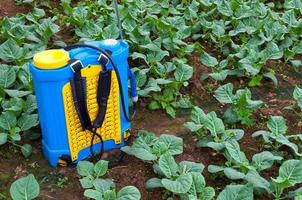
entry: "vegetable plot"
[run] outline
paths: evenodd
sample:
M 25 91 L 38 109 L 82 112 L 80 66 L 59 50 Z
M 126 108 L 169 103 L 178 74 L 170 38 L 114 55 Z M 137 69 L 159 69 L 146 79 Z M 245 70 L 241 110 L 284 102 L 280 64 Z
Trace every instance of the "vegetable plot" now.
M 45 49 L 60 48 L 70 44 L 92 40 L 117 39 L 119 34 L 112 1 L 105 0 L 61 1 L 17 0 L 10 3 L 31 8 L 27 13 L 18 13 L 12 17 L 3 16 L 0 5 L 0 198 L 13 200 L 42 198 L 78 198 L 114 200 L 139 199 L 223 200 L 282 199 L 302 200 L 302 123 L 302 70 L 302 0 L 267 1 L 255 0 L 136 0 L 119 1 L 124 38 L 129 43 L 131 55 L 129 63 L 135 75 L 140 98 L 138 117 L 132 127 L 135 140 L 120 150 L 127 154 L 119 166 L 109 169 L 106 154 L 104 160 L 94 161 L 80 161 L 75 169 L 50 169 L 42 159 L 39 142 L 40 133 L 37 108 L 32 80 L 27 67 L 34 54 Z

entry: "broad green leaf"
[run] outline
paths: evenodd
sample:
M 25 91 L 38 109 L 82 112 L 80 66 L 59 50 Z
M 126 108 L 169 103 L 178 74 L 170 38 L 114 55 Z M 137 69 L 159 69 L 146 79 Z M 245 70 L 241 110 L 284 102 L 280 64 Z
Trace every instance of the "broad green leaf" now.
M 114 182 L 110 179 L 96 179 L 93 184 L 94 188 L 98 191 L 102 192 L 102 193 L 108 190 L 110 190 L 114 188 L 115 186 Z
M 225 128 L 223 122 L 220 118 L 217 117 L 216 113 L 212 111 L 213 112 L 211 112 L 207 114 L 207 118 L 205 122 L 204 123 L 206 128 L 210 131 L 212 135 L 217 136 L 219 134 L 224 132 Z
M 201 163 L 197 163 L 189 161 L 181 161 L 179 164 L 179 166 L 183 169 L 184 169 L 188 172 L 195 172 L 202 173 L 203 169 L 204 169 L 204 165 Z
M 288 187 L 293 186 L 296 184 L 302 183 L 302 161 L 300 160 L 288 160 L 284 162 L 283 162 L 280 168 L 279 169 L 279 176 L 275 179 L 272 180 L 284 188 Z
M 117 198 L 115 199 L 120 200 L 137 200 L 141 198 L 141 195 L 139 191 L 136 187 L 132 186 L 127 186 L 123 188 L 117 193 Z
M 0 146 L 6 143 L 7 141 L 7 133 L 0 133 Z
M 30 95 L 27 97 L 26 104 L 24 111 L 25 112 L 28 114 L 30 114 L 37 110 L 37 108 L 36 97 L 34 95 Z
M 26 158 L 30 156 L 32 152 L 32 146 L 29 144 L 25 144 L 21 146 L 21 151 L 24 157 Z
M 168 153 L 166 153 L 160 156 L 158 163 L 159 168 L 164 175 L 168 178 L 170 178 L 176 175 L 178 170 L 178 166 L 173 157 Z
M 12 183 L 11 187 L 10 188 L 10 193 L 13 200 L 29 200 L 34 199 L 38 196 L 40 192 L 40 188 L 38 183 L 35 178 L 32 174 L 29 174 L 28 176 L 21 178 Z
M 121 150 L 126 153 L 130 155 L 132 155 L 142 160 L 148 161 L 152 161 L 157 160 L 157 157 L 155 155 L 143 148 L 139 148 L 126 146 L 124 147 L 122 147 Z
M 12 39 L 8 39 L 8 40 L 1 44 L 0 47 L 0 59 L 4 60 L 6 62 L 15 62 L 20 59 L 24 56 L 24 53 L 21 47 Z
M 94 172 L 96 177 L 100 177 L 106 174 L 108 169 L 108 161 L 102 160 L 98 161 L 94 166 Z
M 4 88 L 9 88 L 14 83 L 16 79 L 16 75 L 15 71 L 12 67 L 12 66 L 1 64 L 0 65 L 0 86 Z
M 208 67 L 213 67 L 219 64 L 218 63 L 218 62 L 216 58 L 214 57 L 213 57 L 206 52 L 203 52 L 200 59 L 201 59 L 202 64 L 203 64 Z
M 110 24 L 110 25 L 104 28 L 102 34 L 103 38 L 106 39 L 116 39 L 119 35 L 119 31 L 116 25 L 117 24 Z
M 192 172 L 189 174 L 191 174 L 193 182 L 192 183 L 190 190 L 187 192 L 190 194 L 194 194 L 192 195 L 197 196 L 198 193 L 202 192 L 202 190 L 205 186 L 205 180 L 201 173 L 199 172 Z
M 230 185 L 226 186 L 224 190 L 218 195 L 217 200 L 253 200 L 253 188 L 251 185 L 247 184 L 248 185 Z
M 238 171 L 232 168 L 225 168 L 224 171 L 224 173 L 227 177 L 228 178 L 232 180 L 234 180 L 243 179 L 245 176 L 245 174 Z
M 196 106 L 195 106 L 192 111 L 191 118 L 194 122 L 198 124 L 202 124 L 207 120 L 207 116 L 202 109 Z
M 224 171 L 224 167 L 219 166 L 215 165 L 209 165 L 208 167 L 208 171 L 211 173 L 216 173 Z
M 273 165 L 274 161 L 279 161 L 283 159 L 282 157 L 273 155 L 272 153 L 268 151 L 265 151 L 254 155 L 252 159 L 252 166 L 253 166 L 259 171 L 261 171 L 269 168 Z
M 197 124 L 193 122 L 186 122 L 184 125 L 184 127 L 188 128 L 191 132 L 196 132 L 202 128 L 203 128 L 203 125 Z
M 18 98 L 22 97 L 27 96 L 27 95 L 33 93 L 30 91 L 25 91 L 10 89 L 5 89 L 4 91 L 11 97 L 20 97 Z
M 254 188 L 260 188 L 264 189 L 268 192 L 270 192 L 270 184 L 267 180 L 260 176 L 258 172 L 254 169 L 250 169 L 248 173 L 247 174 L 244 179 L 248 182 L 252 184 Z
M 99 191 L 91 189 L 87 189 L 86 191 L 85 189 L 84 196 L 95 200 L 103 200 L 103 194 Z
M 19 119 L 18 118 L 17 125 L 20 127 L 21 131 L 25 131 L 28 130 L 33 127 L 37 125 L 38 123 L 38 116 L 37 114 L 33 114 L 29 115 L 27 114 L 22 115 Z
M 82 187 L 82 188 L 87 189 L 92 188 L 94 184 L 94 180 L 95 181 L 93 177 L 90 175 L 88 176 L 86 176 L 80 179 L 80 183 Z
M 229 103 L 233 103 L 235 99 L 235 96 L 233 94 L 233 84 L 231 83 L 227 83 L 229 84 L 224 84 L 226 85 L 221 86 L 215 91 L 215 95 L 214 96 L 220 103 L 224 103 L 228 104 Z
M 271 116 L 267 124 L 267 126 L 272 133 L 272 134 L 276 136 L 280 135 L 284 135 L 286 132 L 288 128 L 286 124 L 285 119 L 281 116 Z
M 161 179 L 157 178 L 152 178 L 148 180 L 145 185 L 147 189 L 151 189 L 164 187 L 161 182 Z
M 164 142 L 167 146 L 170 154 L 172 155 L 176 155 L 184 153 L 183 152 L 183 139 L 179 137 L 177 137 L 173 135 L 161 134 L 159 140 L 160 141 Z
M 94 167 L 93 163 L 92 163 L 88 161 L 79 161 L 77 165 L 77 171 L 79 175 L 84 176 L 89 176 L 89 175 L 93 176 L 94 172 Z
M 18 98 L 9 98 L 11 99 L 2 101 L 1 105 L 4 111 L 9 111 L 18 112 L 22 111 L 22 110 L 24 106 L 24 101 L 22 99 Z
M 193 180 L 193 179 L 191 175 L 192 174 L 186 173 L 185 174 L 181 174 L 176 180 L 165 179 L 167 178 L 162 179 L 162 183 L 165 188 L 170 191 L 177 194 L 182 194 L 188 192 L 191 187 Z
M 299 149 L 297 145 L 294 143 L 289 141 L 288 138 L 283 135 L 279 135 L 275 136 L 270 136 L 274 139 L 279 143 L 289 147 L 297 156 L 302 156 L 302 155 L 300 152 L 299 154 Z
M 215 195 L 215 189 L 211 187 L 204 187 L 203 189 L 202 187 L 201 195 L 200 193 L 199 200 L 210 200 L 214 199 Z
M 302 110 L 302 89 L 297 86 L 296 86 L 294 90 L 293 95 L 294 99 L 298 102 L 297 103 L 301 110 Z
M 181 82 L 183 82 L 188 80 L 192 77 L 193 73 L 193 68 L 191 66 L 184 64 L 180 64 L 176 69 L 175 73 L 174 74 L 175 80 Z
M 15 116 L 12 112 L 8 111 L 6 112 L 2 112 L 2 114 L 0 116 L 0 127 L 3 128 L 3 129 L 8 131 L 15 127 L 17 123 L 16 117 Z
M 247 162 L 249 162 L 248 161 L 244 153 L 240 149 L 240 147 L 237 141 L 235 140 L 229 140 L 231 141 L 227 141 L 225 145 L 226 147 L 227 152 L 232 160 L 232 162 L 238 163 L 239 164 L 243 164 Z

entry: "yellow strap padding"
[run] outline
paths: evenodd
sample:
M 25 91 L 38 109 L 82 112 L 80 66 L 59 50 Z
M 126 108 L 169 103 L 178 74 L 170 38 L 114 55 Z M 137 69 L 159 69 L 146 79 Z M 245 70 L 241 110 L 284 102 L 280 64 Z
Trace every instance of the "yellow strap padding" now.
M 63 88 L 63 97 L 67 130 L 68 134 L 68 140 L 71 153 L 72 162 L 76 160 L 80 151 L 85 148 L 89 147 L 91 142 L 92 134 L 89 130 L 83 131 L 75 109 L 72 96 L 71 87 L 70 83 L 67 83 Z M 119 90 L 117 77 L 115 72 L 112 72 L 112 78 L 110 95 L 108 101 L 105 119 L 103 125 L 100 129 L 97 129 L 97 131 L 102 137 L 104 141 L 109 140 L 114 140 L 115 144 L 121 144 L 121 126 L 120 117 L 119 94 Z M 97 96 L 97 87 L 99 74 L 101 70 L 100 66 L 96 65 L 82 69 L 81 73 L 83 77 L 86 77 L 87 89 L 87 105 L 89 114 L 92 121 L 94 120 L 96 116 L 98 111 Z M 99 138 L 95 136 L 94 144 L 100 142 Z

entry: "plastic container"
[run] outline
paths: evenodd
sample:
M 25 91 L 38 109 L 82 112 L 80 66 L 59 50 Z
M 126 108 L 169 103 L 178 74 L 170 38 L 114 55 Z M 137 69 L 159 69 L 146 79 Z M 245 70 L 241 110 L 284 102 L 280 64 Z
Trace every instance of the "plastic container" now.
M 77 118 L 72 105 L 66 100 L 70 100 L 70 93 L 65 93 L 68 89 L 69 81 L 73 78 L 74 74 L 68 64 L 69 59 L 79 59 L 85 67 L 97 69 L 99 64 L 97 60 L 99 53 L 92 49 L 86 47 L 74 49 L 68 52 L 64 50 L 49 50 L 41 52 L 35 55 L 33 61 L 30 65 L 30 71 L 32 75 L 34 83 L 35 93 L 37 99 L 39 118 L 42 131 L 42 139 L 43 153 L 45 157 L 49 162 L 51 166 L 56 167 L 61 156 L 66 155 L 70 156 L 74 162 L 87 158 L 90 154 L 89 147 L 87 144 L 92 135 L 88 132 L 79 134 L 74 132 L 71 135 L 70 130 L 76 126 L 79 131 L 79 123 L 70 121 L 70 115 L 75 115 L 74 118 Z M 108 121 L 106 129 L 101 133 L 104 139 L 104 151 L 124 146 L 124 139 L 126 132 L 130 129 L 131 125 L 126 119 L 122 111 L 120 95 L 118 93 L 118 86 L 114 79 L 115 87 L 111 93 L 115 93 L 115 97 L 112 97 L 112 110 L 119 110 L 119 119 L 115 118 L 105 119 Z M 129 53 L 129 48 L 126 42 L 118 40 L 104 40 L 106 41 L 88 42 L 87 44 L 93 45 L 110 52 L 112 57 L 118 68 L 118 72 L 121 79 L 125 105 L 128 113 L 128 89 L 127 85 L 128 79 L 127 73 L 128 65 L 127 60 Z M 120 138 L 110 138 L 106 131 L 108 128 L 111 131 L 120 132 Z M 99 151 L 101 146 L 99 142 L 94 143 L 94 150 Z M 87 69 L 88 74 L 95 73 L 95 71 Z M 110 62 L 107 69 L 113 69 Z M 115 129 L 112 129 L 112 123 L 115 124 Z M 77 137 L 82 137 L 82 141 Z M 95 100 L 90 99 L 91 102 Z

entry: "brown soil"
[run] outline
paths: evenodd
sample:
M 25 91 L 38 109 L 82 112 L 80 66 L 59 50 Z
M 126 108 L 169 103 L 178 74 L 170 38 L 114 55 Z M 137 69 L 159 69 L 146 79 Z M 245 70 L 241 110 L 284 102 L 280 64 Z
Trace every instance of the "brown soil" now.
M 31 7 L 29 6 L 18 6 L 16 5 L 14 0 L 0 0 L 0 18 L 8 16 L 14 16 L 18 13 L 26 13 L 30 11 L 31 9 Z

